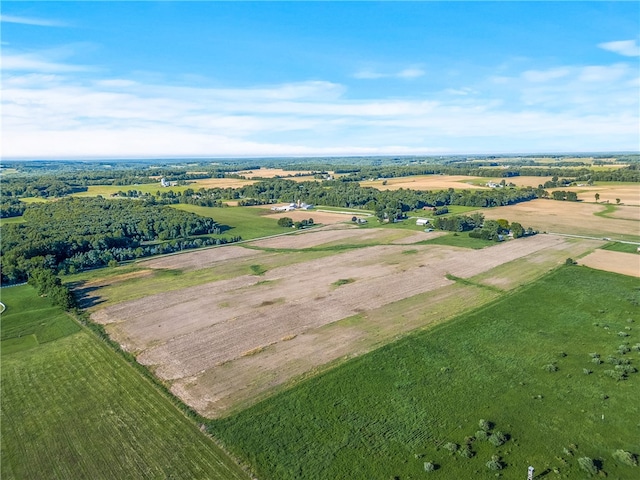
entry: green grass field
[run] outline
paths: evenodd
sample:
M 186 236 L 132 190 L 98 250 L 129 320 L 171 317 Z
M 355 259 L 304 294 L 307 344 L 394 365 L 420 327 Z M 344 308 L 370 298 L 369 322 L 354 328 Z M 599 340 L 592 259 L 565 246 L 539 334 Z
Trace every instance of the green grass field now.
M 277 218 L 269 218 L 264 215 L 270 212 L 269 208 L 243 207 L 204 207 L 185 204 L 179 204 L 172 207 L 206 217 L 212 218 L 220 224 L 226 227 L 219 236 L 241 236 L 243 240 L 247 240 L 272 235 L 290 232 L 290 228 L 281 227 L 277 225 Z
M 8 309 L 2 315 L 1 478 L 6 479 L 106 479 L 135 478 L 232 479 L 248 478 L 222 451 L 143 377 L 105 344 L 79 326 L 59 309 L 52 307 L 28 285 L 2 290 L 2 301 Z M 8 343 L 17 338 L 34 338 L 31 344 L 21 343 L 19 348 Z
M 25 223 L 23 216 L 18 216 L 14 217 L 0 218 L 0 226 L 7 224 L 20 223 Z
M 628 253 L 638 253 L 639 244 L 632 244 L 616 242 L 611 242 L 604 245 L 606 246 L 600 247 L 604 250 L 608 250 L 621 252 Z
M 495 478 L 497 473 L 486 466 L 494 454 L 500 457 L 503 478 L 525 478 L 529 464 L 535 467 L 537 477 L 581 479 L 589 477 L 577 464 L 580 457 L 591 457 L 612 479 L 638 479 L 640 468 L 622 464 L 611 455 L 619 448 L 640 455 L 640 373 L 629 373 L 627 379 L 618 381 L 607 372 L 619 372 L 615 364 L 628 362 L 633 369 L 639 366 L 640 291 L 634 278 L 578 267 L 564 267 L 484 308 L 386 346 L 331 370 L 231 417 L 211 422 L 210 427 L 237 454 L 247 458 L 260 478 L 283 479 L 393 479 L 424 478 L 427 474 L 442 479 Z M 481 418 L 495 424 L 491 432 L 502 431 L 507 441 L 500 447 L 476 438 Z M 446 450 L 449 441 L 463 447 L 468 441 L 471 458 Z M 431 475 L 424 472 L 424 461 L 439 466 Z M 597 354 L 602 363 L 595 364 L 591 356 Z
M 433 244 L 444 245 L 475 249 L 479 249 L 496 244 L 496 242 L 482 239 L 469 237 L 468 232 L 461 232 L 456 234 L 456 232 L 447 232 L 447 235 L 437 237 L 432 239 L 419 242 L 419 244 Z

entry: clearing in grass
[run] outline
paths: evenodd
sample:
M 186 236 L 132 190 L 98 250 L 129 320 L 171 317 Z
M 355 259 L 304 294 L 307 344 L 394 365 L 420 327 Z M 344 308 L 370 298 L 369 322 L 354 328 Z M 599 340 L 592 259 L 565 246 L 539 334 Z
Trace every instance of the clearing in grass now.
M 210 429 L 224 438 L 232 451 L 247 458 L 260 478 L 311 479 L 423 478 L 425 461 L 439 466 L 435 474 L 442 479 L 494 478 L 491 461 L 500 463 L 506 478 L 520 478 L 532 464 L 538 472 L 555 472 L 568 478 L 584 478 L 579 459 L 588 456 L 611 478 L 637 479 L 638 468 L 620 462 L 618 450 L 640 455 L 636 420 L 640 412 L 637 400 L 640 396 L 640 354 L 636 328 L 640 321 L 637 281 L 629 277 L 574 266 L 564 267 L 489 306 L 381 348 L 313 378 L 233 416 L 210 422 Z
M 232 460 L 224 453 L 147 380 L 95 336 L 80 327 L 61 310 L 52 306 L 29 286 L 2 289 L 2 300 L 8 308 L 2 317 L 1 475 L 3 479 L 69 479 L 80 478 L 103 479 L 126 478 L 214 478 L 237 479 L 248 478 Z M 34 338 L 31 344 L 10 344 L 14 339 Z

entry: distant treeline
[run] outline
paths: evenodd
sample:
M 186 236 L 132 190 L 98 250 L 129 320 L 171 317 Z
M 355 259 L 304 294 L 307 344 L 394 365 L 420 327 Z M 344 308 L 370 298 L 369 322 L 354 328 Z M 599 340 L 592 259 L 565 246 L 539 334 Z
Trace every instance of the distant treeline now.
M 39 268 L 72 273 L 81 270 L 160 253 L 169 253 L 180 250 L 237 241 L 238 237 L 228 239 L 204 238 L 189 238 L 196 235 L 220 233 L 220 227 L 214 220 L 171 208 L 134 201 L 93 198 L 69 198 L 54 202 L 28 205 L 24 215 L 25 223 L 5 225 L 1 226 L 2 242 L 0 246 L 2 283 L 15 283 L 25 281 L 30 271 Z

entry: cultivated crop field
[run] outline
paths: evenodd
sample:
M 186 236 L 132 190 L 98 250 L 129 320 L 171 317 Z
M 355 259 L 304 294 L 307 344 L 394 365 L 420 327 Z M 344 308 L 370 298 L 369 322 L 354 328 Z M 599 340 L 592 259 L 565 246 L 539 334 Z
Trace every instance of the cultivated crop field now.
M 640 372 L 638 290 L 635 278 L 573 266 L 564 267 L 486 307 L 384 347 L 317 376 L 233 416 L 211 422 L 209 428 L 239 455 L 246 455 L 259 478 L 316 479 L 423 478 L 427 475 L 445 479 L 488 478 L 525 478 L 528 465 L 534 465 L 537 478 L 589 478 L 579 465 L 587 456 L 610 478 L 629 480 L 638 478 L 638 468 L 622 462 L 616 451 L 640 454 L 637 420 L 640 416 Z M 437 467 L 433 474 L 425 474 L 425 461 Z
M 403 230 L 346 228 L 334 231 L 325 229 L 274 239 L 256 241 L 253 245 L 224 247 L 233 249 L 232 259 L 215 259 L 214 248 L 210 263 L 203 261 L 190 273 L 188 256 L 197 256 L 198 252 L 173 257 L 145 262 L 148 269 L 174 267 L 184 256 L 185 276 L 208 271 L 237 259 L 251 262 L 250 271 L 240 270 L 219 280 L 201 283 L 95 309 L 91 319 L 105 325 L 110 335 L 164 380 L 171 382 L 173 392 L 204 415 L 216 416 L 260 398 L 273 388 L 279 388 L 294 378 L 346 356 L 363 353 L 400 335 L 486 302 L 518 284 L 496 273 L 486 285 L 473 279 L 516 260 L 531 278 L 542 275 L 569 256 L 580 256 L 603 243 L 541 235 L 495 245 L 479 250 L 415 243 L 439 235 Z M 421 308 L 392 306 L 418 296 L 424 299 Z M 518 272 L 508 271 L 512 279 L 520 278 Z M 412 240 L 411 244 L 398 244 L 403 238 Z M 243 387 L 238 389 L 238 380 L 244 381 Z
M 609 237 L 620 240 L 640 241 L 640 217 L 633 217 L 633 211 L 627 210 L 625 215 L 630 215 L 630 218 L 617 218 L 606 212 L 619 208 L 614 205 L 605 205 L 590 203 L 559 201 L 544 199 L 538 199 L 513 205 L 482 210 L 487 219 L 512 218 L 524 225 L 530 226 L 541 231 L 601 237 Z M 602 211 L 607 216 L 598 216 Z
M 8 308 L 2 315 L 1 475 L 3 479 L 57 479 L 174 478 L 178 479 L 209 478 L 239 479 L 248 478 L 227 456 L 143 376 L 92 334 L 81 328 L 63 312 L 38 296 L 29 285 L 2 290 L 2 300 Z
M 450 188 L 459 189 L 488 189 L 488 187 L 476 185 L 481 177 L 457 175 L 416 175 L 414 176 L 399 177 L 382 180 L 363 181 L 359 182 L 362 187 L 372 187 L 381 190 L 396 190 L 400 189 L 427 190 L 441 190 Z
M 636 253 L 629 253 L 598 249 L 581 259 L 580 264 L 596 269 L 614 272 L 631 276 L 640 277 L 640 256 Z

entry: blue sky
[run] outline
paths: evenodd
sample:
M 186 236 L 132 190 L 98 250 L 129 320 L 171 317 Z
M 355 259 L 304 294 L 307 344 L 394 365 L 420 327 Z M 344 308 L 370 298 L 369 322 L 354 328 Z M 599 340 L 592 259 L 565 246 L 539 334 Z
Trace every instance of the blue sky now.
M 628 2 L 5 2 L 2 6 L 2 155 L 6 158 L 45 158 L 333 155 L 366 155 L 638 151 L 640 147 L 640 3 Z

